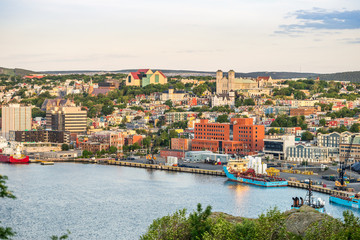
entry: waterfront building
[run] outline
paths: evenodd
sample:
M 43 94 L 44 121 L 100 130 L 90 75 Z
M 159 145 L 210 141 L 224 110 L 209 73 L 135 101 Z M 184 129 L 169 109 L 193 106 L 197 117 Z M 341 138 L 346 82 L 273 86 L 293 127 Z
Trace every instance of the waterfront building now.
M 35 130 L 31 131 L 10 131 L 9 134 L 10 141 L 23 142 L 42 142 L 61 143 L 69 143 L 70 141 L 70 132 L 63 131 L 41 130 Z
M 85 150 L 89 151 L 95 154 L 97 152 L 101 152 L 103 150 L 108 151 L 110 147 L 110 145 L 109 143 L 91 142 L 80 142 L 79 145 L 80 149 L 84 151 Z
M 71 133 L 85 133 L 87 124 L 87 110 L 81 110 L 81 107 L 56 107 L 46 112 L 46 130 L 52 130 L 67 131 Z
M 122 149 L 124 144 L 125 144 L 125 137 L 123 132 L 107 131 L 102 131 L 94 133 L 93 133 L 91 137 L 91 140 L 95 142 L 108 143 L 110 147 L 111 146 L 115 146 L 118 149 Z
M 229 162 L 227 161 L 231 159 L 231 155 L 229 154 L 222 154 L 214 153 L 210 151 L 189 151 L 185 153 L 185 160 L 191 162 L 219 162 L 224 163 Z
M 272 136 L 266 135 L 264 139 L 264 148 L 263 152 L 267 155 L 271 155 L 271 158 L 281 160 L 285 160 L 286 151 L 287 147 L 294 146 L 295 146 L 295 136 L 293 135 L 288 135 Z
M 192 140 L 192 150 L 198 151 L 205 150 L 210 150 L 214 152 L 221 152 L 234 154 L 251 155 L 263 150 L 264 142 L 265 129 L 263 125 L 253 125 L 253 118 L 231 118 L 230 123 L 209 123 L 207 119 L 201 119 L 199 123 L 195 123 L 195 128 L 194 133 L 196 138 Z
M 335 147 L 339 148 L 340 144 L 348 144 L 350 141 L 350 137 L 353 133 L 347 131 L 342 133 L 335 132 L 326 134 L 318 133 L 317 136 L 317 145 L 321 147 Z
M 360 161 L 360 136 L 355 136 L 355 137 L 351 146 L 351 150 L 350 147 L 350 142 L 344 143 L 340 143 L 339 152 L 339 159 L 342 163 L 344 161 L 350 151 L 350 157 L 348 158 L 348 162 L 349 164 L 353 163 L 358 162 Z M 349 139 L 350 141 L 350 136 Z
M 327 163 L 331 161 L 329 157 L 329 151 L 335 151 L 335 149 L 328 148 L 326 147 L 310 146 L 306 146 L 302 144 L 299 144 L 299 145 L 287 147 L 286 152 L 286 159 L 287 161 L 291 161 L 299 163 L 303 162 L 314 163 Z
M 9 139 L 9 132 L 12 131 L 31 130 L 32 117 L 31 112 L 31 106 L 25 106 L 18 104 L 10 104 L 7 106 L 3 106 L 2 109 L 2 136 L 6 138 L 7 139 Z
M 144 87 L 150 84 L 166 84 L 167 82 L 167 78 L 161 71 L 157 71 L 153 72 L 152 70 L 148 69 L 140 69 L 136 72 L 130 72 L 126 78 L 126 86 L 131 86 Z
M 42 159 L 48 159 L 46 160 L 57 159 L 73 159 L 82 156 L 82 150 L 70 150 L 68 151 L 54 151 L 38 153 L 37 156 Z

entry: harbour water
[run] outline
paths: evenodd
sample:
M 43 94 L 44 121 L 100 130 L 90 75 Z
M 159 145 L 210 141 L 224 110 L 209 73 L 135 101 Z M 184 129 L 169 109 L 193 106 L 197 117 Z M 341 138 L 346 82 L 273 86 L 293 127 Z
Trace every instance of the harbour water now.
M 71 230 L 71 239 L 138 239 L 155 218 L 170 214 L 179 209 L 185 208 L 191 211 L 196 208 L 196 204 L 200 202 L 203 206 L 211 205 L 214 211 L 219 211 L 238 216 L 255 217 L 269 209 L 276 206 L 283 211 L 290 209 L 293 196 L 305 197 L 305 190 L 286 187 L 282 188 L 265 188 L 229 182 L 223 177 L 125 167 L 90 164 L 58 163 L 52 166 L 44 166 L 36 164 L 24 165 L 16 165 L 0 164 L 0 174 L 9 176 L 8 184 L 9 189 L 13 191 L 18 199 L 0 199 L 0 216 L 1 226 L 10 226 L 18 233 L 14 239 L 48 239 L 52 235 L 59 235 Z M 343 211 L 348 209 L 328 202 L 328 195 L 315 193 L 316 196 L 326 200 L 326 210 L 328 214 L 340 218 Z M 360 211 L 352 209 L 356 216 L 360 216 Z

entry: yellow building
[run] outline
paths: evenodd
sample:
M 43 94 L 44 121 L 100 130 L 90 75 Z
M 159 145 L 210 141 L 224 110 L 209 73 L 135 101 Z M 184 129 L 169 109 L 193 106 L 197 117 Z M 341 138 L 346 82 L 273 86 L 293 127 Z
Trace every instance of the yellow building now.
M 126 84 L 127 86 L 131 86 L 144 87 L 150 84 L 166 84 L 167 82 L 167 77 L 160 71 L 156 71 L 154 72 L 150 69 L 140 69 L 136 72 L 130 72 L 127 77 L 126 80 Z

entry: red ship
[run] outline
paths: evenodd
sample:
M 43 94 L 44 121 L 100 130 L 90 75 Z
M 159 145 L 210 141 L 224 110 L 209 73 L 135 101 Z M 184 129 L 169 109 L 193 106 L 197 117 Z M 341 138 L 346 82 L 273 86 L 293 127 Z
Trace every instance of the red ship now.
M 24 155 L 20 153 L 19 149 L 18 148 L 16 154 L 12 155 L 6 154 L 2 154 L 1 152 L 3 151 L 0 151 L 0 158 L 0 162 L 14 164 L 25 164 L 29 163 L 29 156 Z

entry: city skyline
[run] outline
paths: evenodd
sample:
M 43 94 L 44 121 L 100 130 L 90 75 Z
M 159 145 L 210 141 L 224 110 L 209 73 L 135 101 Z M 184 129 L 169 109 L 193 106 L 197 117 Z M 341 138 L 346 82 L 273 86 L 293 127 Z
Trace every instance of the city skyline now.
M 40 0 L 5 0 L 0 2 L 0 30 L 2 34 L 0 41 L 0 67 L 23 68 L 37 71 L 62 70 L 115 70 L 145 67 L 156 69 L 174 69 L 215 71 L 219 69 L 233 69 L 237 72 L 270 71 L 308 72 L 327 73 L 360 70 L 358 67 L 360 46 L 360 3 L 355 0 L 338 1 L 332 0 L 311 1 L 307 0 L 285 1 L 281 0 L 263 1 L 235 1 L 231 0 L 221 1 L 214 0 L 206 1 L 165 1 L 161 0 L 149 1 L 140 0 L 132 1 L 99 0 L 84 1 L 54 0 L 50 1 Z

